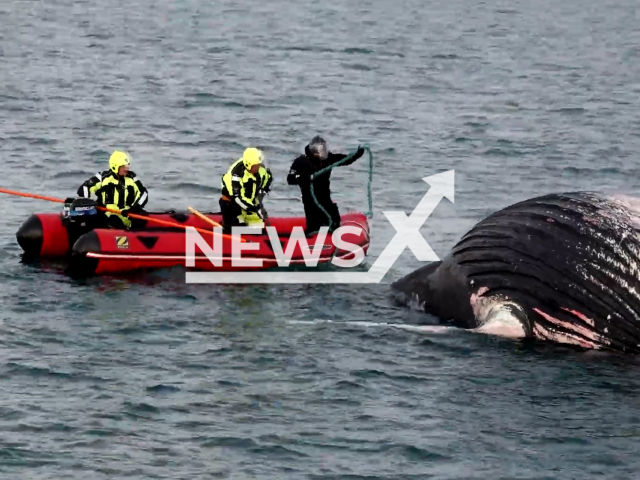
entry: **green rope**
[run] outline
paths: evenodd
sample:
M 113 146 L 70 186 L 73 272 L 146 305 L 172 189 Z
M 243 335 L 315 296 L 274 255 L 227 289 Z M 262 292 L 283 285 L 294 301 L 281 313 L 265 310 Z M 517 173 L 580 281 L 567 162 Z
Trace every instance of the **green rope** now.
M 362 148 L 369 153 L 369 166 L 367 187 L 369 211 L 365 213 L 368 219 L 373 216 L 373 206 L 371 190 L 373 173 L 373 156 L 368 144 L 364 144 Z M 355 156 L 358 150 L 348 155 L 343 159 L 322 169 L 313 176 L 315 178 L 348 161 Z M 320 210 L 326 215 L 329 222 L 329 232 L 333 232 L 333 222 L 330 215 L 322 206 L 318 201 L 315 195 L 313 181 L 312 179 L 310 190 L 314 201 Z
M 368 204 L 369 210 L 365 214 L 367 218 L 373 218 L 373 206 L 371 188 L 372 188 L 373 172 L 373 156 L 368 144 L 365 144 L 364 149 L 368 152 L 369 156 L 369 160 L 368 179 L 367 186 Z

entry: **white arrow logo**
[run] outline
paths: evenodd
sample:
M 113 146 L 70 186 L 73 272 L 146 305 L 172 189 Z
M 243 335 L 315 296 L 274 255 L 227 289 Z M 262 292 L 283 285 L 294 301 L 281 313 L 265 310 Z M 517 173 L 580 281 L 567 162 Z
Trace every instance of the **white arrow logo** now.
M 439 261 L 438 257 L 419 231 L 444 196 L 454 203 L 454 169 L 421 179 L 432 186 L 408 218 L 403 211 L 384 211 L 383 213 L 396 230 L 396 234 L 372 266 L 368 272 L 285 272 L 270 271 L 260 272 L 186 272 L 186 283 L 248 283 L 252 284 L 279 283 L 313 284 L 322 283 L 380 283 L 405 248 L 409 248 L 420 262 Z
M 421 179 L 432 186 L 408 218 L 404 212 L 398 211 L 383 212 L 397 232 L 394 237 L 367 273 L 378 280 L 374 283 L 379 283 L 404 250 L 408 246 L 419 261 L 423 262 L 430 261 L 439 261 L 438 257 L 419 231 L 440 201 L 444 196 L 454 203 L 454 169 L 443 173 Z

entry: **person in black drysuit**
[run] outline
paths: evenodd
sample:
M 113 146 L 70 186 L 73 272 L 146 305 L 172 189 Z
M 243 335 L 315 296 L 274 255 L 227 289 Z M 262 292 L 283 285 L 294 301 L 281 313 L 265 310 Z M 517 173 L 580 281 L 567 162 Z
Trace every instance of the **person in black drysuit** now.
M 337 204 L 331 200 L 330 183 L 331 170 L 318 176 L 314 175 L 321 170 L 346 158 L 347 154 L 337 154 L 328 151 L 326 141 L 321 137 L 315 136 L 305 148 L 305 153 L 294 160 L 286 180 L 289 185 L 299 185 L 302 196 L 306 219 L 306 228 L 304 233 L 308 236 L 317 231 L 323 226 L 330 226 L 330 231 L 337 229 L 340 225 L 340 214 Z M 352 158 L 339 166 L 350 165 L 364 154 L 364 148 L 360 146 Z M 331 217 L 331 227 L 327 216 L 316 204 L 311 193 L 312 187 L 317 200 Z

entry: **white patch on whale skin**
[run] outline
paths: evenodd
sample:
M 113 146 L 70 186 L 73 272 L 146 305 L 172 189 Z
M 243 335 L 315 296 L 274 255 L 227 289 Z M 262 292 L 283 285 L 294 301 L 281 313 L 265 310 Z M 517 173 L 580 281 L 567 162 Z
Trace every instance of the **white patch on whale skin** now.
M 424 301 L 420 302 L 420 299 L 418 294 L 413 292 L 407 304 L 408 308 L 411 310 L 424 311 L 424 309 L 426 301 Z
M 609 201 L 623 207 L 629 214 L 629 220 L 632 225 L 636 228 L 640 229 L 640 199 L 628 195 L 622 194 L 616 194 L 606 197 Z
M 471 295 L 470 301 L 475 317 L 479 324 L 477 328 L 471 330 L 472 332 L 493 335 L 511 339 L 524 338 L 526 334 L 521 321 L 513 312 L 517 309 L 523 317 L 527 318 L 522 307 L 502 296 L 497 296 L 481 297 L 489 289 L 486 287 L 481 287 L 477 292 Z
M 512 303 L 502 303 L 498 301 L 490 308 L 485 317 L 481 326 L 470 331 L 474 332 L 498 336 L 506 338 L 516 339 L 525 337 L 525 333 L 524 328 L 521 322 L 512 312 L 511 308 L 521 308 L 517 305 Z

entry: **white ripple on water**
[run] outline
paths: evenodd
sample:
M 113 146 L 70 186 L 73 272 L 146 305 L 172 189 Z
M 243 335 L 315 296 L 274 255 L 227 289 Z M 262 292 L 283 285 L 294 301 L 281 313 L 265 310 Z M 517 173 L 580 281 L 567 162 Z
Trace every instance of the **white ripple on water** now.
M 341 325 L 359 326 L 364 328 L 375 327 L 388 327 L 417 332 L 426 333 L 444 334 L 452 330 L 458 330 L 454 327 L 451 327 L 435 325 L 413 325 L 390 323 L 371 322 L 359 321 L 343 321 L 337 322 L 326 319 L 317 319 L 310 321 L 301 321 L 291 320 L 286 322 L 289 324 L 306 324 L 313 325 L 318 324 L 333 323 Z

